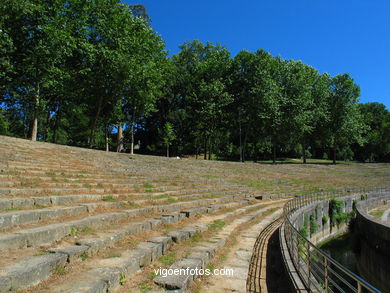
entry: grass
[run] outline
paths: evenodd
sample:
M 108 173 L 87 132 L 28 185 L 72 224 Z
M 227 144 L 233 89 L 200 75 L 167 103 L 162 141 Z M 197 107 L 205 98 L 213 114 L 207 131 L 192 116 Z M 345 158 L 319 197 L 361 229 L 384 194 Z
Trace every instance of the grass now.
M 146 184 L 145 182 L 144 187 L 147 189 L 151 189 L 155 187 L 151 184 L 147 183 Z
M 167 203 L 176 203 L 177 201 L 177 199 L 173 198 L 168 198 L 167 201 Z
M 54 272 L 55 275 L 59 275 L 60 276 L 64 275 L 68 273 L 68 270 L 65 268 L 57 268 Z
M 39 252 L 33 255 L 36 256 L 41 256 L 46 255 L 49 253 L 47 252 Z
M 139 285 L 139 290 L 142 292 L 140 293 L 145 293 L 152 290 L 153 288 L 151 282 L 152 281 L 147 280 L 142 282 Z
M 102 198 L 102 201 L 109 202 L 117 202 L 117 199 L 113 198 L 113 196 L 109 195 L 111 196 L 106 196 Z
M 88 254 L 84 253 L 79 256 L 79 257 L 82 261 L 86 261 L 88 258 Z
M 12 208 L 5 209 L 6 212 L 13 211 L 18 211 L 22 209 L 18 207 L 14 207 Z
M 213 223 L 209 224 L 208 227 L 209 225 L 209 230 L 214 232 L 222 229 L 226 224 L 224 221 L 220 220 L 214 220 Z
M 175 252 L 171 252 L 159 258 L 159 262 L 164 265 L 167 266 L 172 265 L 177 259 L 176 254 Z
M 120 276 L 119 280 L 119 284 L 122 286 L 126 283 L 127 279 L 126 281 L 126 277 L 124 273 L 123 272 Z
M 381 218 L 384 212 L 385 211 L 373 211 L 368 213 L 370 214 L 370 215 L 375 217 L 376 218 Z
M 81 233 L 92 233 L 95 231 L 92 228 L 88 227 L 84 227 L 80 229 L 78 229 L 74 227 L 72 227 L 71 231 L 71 235 L 74 236 L 79 235 Z
M 41 205 L 37 204 L 33 206 L 35 207 L 33 208 L 38 209 L 43 209 L 48 207 Z

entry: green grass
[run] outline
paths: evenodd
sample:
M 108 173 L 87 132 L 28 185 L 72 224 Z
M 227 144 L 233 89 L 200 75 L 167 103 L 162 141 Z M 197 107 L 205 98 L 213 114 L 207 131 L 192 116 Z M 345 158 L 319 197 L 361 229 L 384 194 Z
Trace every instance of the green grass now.
M 376 218 L 381 218 L 384 212 L 385 211 L 372 211 L 374 212 L 369 212 L 369 215 L 374 216 Z
M 126 281 L 126 277 L 124 273 L 123 272 L 120 276 L 119 280 L 119 284 L 122 286 L 126 283 L 127 279 Z
M 47 207 L 42 205 L 41 205 L 37 204 L 39 205 L 34 205 L 34 208 L 37 209 L 43 209 Z
M 159 258 L 159 262 L 163 264 L 164 265 L 168 266 L 173 264 L 176 260 L 177 259 L 176 254 L 175 252 L 171 252 Z
M 74 227 L 72 227 L 71 231 L 71 235 L 74 236 L 75 236 L 81 233 L 93 233 L 94 231 L 93 229 L 89 227 L 85 227 L 80 229 L 78 229 Z
M 64 275 L 68 273 L 68 270 L 65 268 L 57 268 L 54 272 L 55 275 Z
M 141 293 L 145 293 L 152 290 L 153 288 L 151 284 L 150 285 L 150 281 L 144 281 L 139 284 L 139 291 L 140 289 Z
M 102 201 L 109 202 L 117 202 L 117 199 L 113 198 L 113 196 L 109 195 L 111 196 L 106 196 L 102 198 Z
M 12 208 L 5 209 L 6 212 L 11 211 L 18 211 L 22 209 L 18 207 L 14 207 Z
M 154 186 L 152 184 L 146 183 L 144 185 L 145 188 L 150 189 L 154 188 Z
M 174 198 L 168 198 L 167 201 L 169 203 L 175 203 L 178 201 Z
M 209 225 L 209 230 L 212 231 L 217 231 L 222 229 L 226 224 L 224 221 L 220 220 L 214 220 L 213 223 L 209 224 L 208 227 Z
M 82 261 L 86 261 L 88 258 L 88 254 L 84 253 L 79 256 Z
M 47 252 L 39 252 L 33 255 L 36 256 L 41 256 L 46 255 L 49 253 Z

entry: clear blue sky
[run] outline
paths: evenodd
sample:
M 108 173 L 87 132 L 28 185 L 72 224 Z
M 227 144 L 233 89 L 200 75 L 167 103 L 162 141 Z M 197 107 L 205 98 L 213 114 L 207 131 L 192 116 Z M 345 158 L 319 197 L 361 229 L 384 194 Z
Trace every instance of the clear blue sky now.
M 176 54 L 179 50 L 178 46 L 187 40 L 191 41 L 195 39 L 205 42 L 219 43 L 226 46 L 234 56 L 242 49 L 254 51 L 261 47 L 274 55 L 279 55 L 286 59 L 300 60 L 316 68 L 321 72 L 327 72 L 332 75 L 348 72 L 361 87 L 361 102 L 375 101 L 383 103 L 390 109 L 390 0 L 244 0 L 240 1 L 224 0 L 195 1 L 183 0 L 142 0 L 138 3 L 145 5 L 152 20 L 152 27 L 165 41 L 170 54 Z M 128 0 L 128 3 L 137 4 Z

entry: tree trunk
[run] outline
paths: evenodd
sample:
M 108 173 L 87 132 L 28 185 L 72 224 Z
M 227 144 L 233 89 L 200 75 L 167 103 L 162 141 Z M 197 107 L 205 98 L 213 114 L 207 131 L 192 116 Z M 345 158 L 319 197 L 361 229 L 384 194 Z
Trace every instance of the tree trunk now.
M 44 138 L 45 136 L 45 142 L 48 142 L 49 131 L 50 117 L 50 112 L 48 109 L 47 112 L 45 127 L 45 133 Z
M 131 123 L 131 129 L 130 127 L 131 137 L 130 151 L 130 155 L 131 153 L 133 156 L 134 152 L 134 119 Z
M 166 154 L 168 158 L 169 156 L 169 144 L 167 144 L 166 149 Z
M 211 160 L 212 150 L 212 148 L 211 135 L 208 140 L 208 147 L 209 151 L 208 156 L 208 160 Z
M 277 163 L 276 162 L 276 140 L 273 136 L 273 164 Z
M 205 136 L 204 147 L 204 160 L 208 159 L 207 158 L 207 142 L 208 138 L 206 137 Z
M 133 113 L 132 117 L 131 126 L 130 133 L 131 131 L 131 141 L 130 154 L 134 155 L 134 134 L 135 118 L 135 108 L 136 110 L 135 106 L 133 109 Z
M 306 147 L 304 139 L 302 141 L 302 152 L 303 160 L 303 164 L 306 164 Z
M 240 162 L 243 162 L 243 155 L 242 151 L 243 153 L 242 146 L 242 128 L 240 116 L 240 111 L 239 113 L 239 135 L 240 151 Z
M 332 155 L 333 159 L 333 164 L 336 164 L 336 148 L 335 143 L 332 148 L 333 157 Z
M 108 126 L 106 126 L 105 129 L 105 140 L 106 152 L 109 152 L 109 143 L 108 130 Z
M 249 130 L 247 127 L 245 134 L 243 145 L 242 152 L 242 162 L 245 162 L 246 158 L 245 154 L 246 148 L 246 144 Z
M 92 148 L 94 143 L 94 135 L 98 119 L 99 119 L 100 114 L 102 106 L 103 99 L 103 95 L 100 95 L 98 103 L 98 108 L 92 125 L 89 140 L 89 147 Z
M 36 141 L 37 140 L 38 124 L 39 107 L 40 99 L 40 87 L 38 82 L 34 102 L 34 113 L 32 125 L 31 130 L 31 135 L 30 137 L 32 141 Z
M 123 151 L 124 147 L 123 146 L 123 127 L 122 123 L 119 123 L 118 127 L 117 144 L 117 152 L 119 152 L 119 153 Z
M 254 142 L 253 147 L 253 151 L 252 149 L 253 153 L 253 162 L 256 163 L 257 161 L 257 142 Z
M 52 142 L 55 143 L 57 142 L 57 131 L 59 128 L 60 119 L 61 114 L 60 109 L 58 109 L 55 115 L 55 121 L 54 125 L 53 132 Z

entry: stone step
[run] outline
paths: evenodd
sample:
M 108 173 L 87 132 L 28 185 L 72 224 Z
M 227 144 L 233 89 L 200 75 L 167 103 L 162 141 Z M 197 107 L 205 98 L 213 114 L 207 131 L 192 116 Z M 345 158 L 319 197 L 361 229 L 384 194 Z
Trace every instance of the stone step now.
M 11 267 L 4 269 L 2 275 L 0 275 L 0 284 L 3 284 L 3 289 L 0 285 L 0 292 L 6 292 L 6 290 L 15 290 L 26 287 L 36 285 L 57 270 L 63 268 L 69 263 L 83 254 L 92 255 L 111 244 L 120 240 L 127 235 L 131 235 L 150 230 L 162 223 L 166 222 L 168 218 L 176 219 L 175 222 L 181 221 L 179 220 L 186 216 L 183 212 L 178 214 L 168 215 L 157 219 L 147 220 L 141 223 L 134 223 L 117 232 L 99 239 L 83 239 L 79 241 L 77 246 L 72 246 L 55 248 L 48 250 L 53 254 L 49 255 L 39 256 L 20 261 Z M 138 245 L 138 251 L 125 252 L 121 259 L 118 263 L 131 267 L 135 264 L 127 258 L 122 258 L 125 256 L 130 256 L 134 257 L 141 249 L 140 260 L 139 264 L 146 265 L 153 261 L 166 252 L 173 241 L 178 242 L 179 238 L 172 236 L 166 237 L 156 237 Z M 188 236 L 180 239 L 181 241 L 197 232 L 193 227 L 188 227 L 172 233 L 184 234 Z M 111 261 L 104 260 L 100 260 L 99 264 L 94 261 L 95 265 L 109 264 Z M 234 203 L 223 205 L 226 207 L 234 206 Z M 199 229 L 204 232 L 205 227 Z M 37 266 L 39 266 L 39 270 L 37 272 Z M 56 257 L 50 256 L 55 255 Z
M 166 210 L 168 207 L 171 211 L 175 209 L 182 209 L 185 204 L 187 206 L 193 204 L 190 202 L 186 203 L 178 203 L 170 205 L 150 207 L 127 210 L 123 210 L 116 212 L 106 213 L 100 214 L 77 220 L 64 222 L 60 224 L 52 224 L 35 228 L 20 230 L 15 233 L 9 234 L 4 234 L 0 236 L 0 250 L 7 250 L 17 248 L 15 247 L 22 248 L 49 244 L 58 241 L 71 234 L 72 229 L 95 228 L 99 228 L 111 225 L 116 222 L 131 218 L 143 213 L 150 213 L 154 211 Z M 198 200 L 199 203 L 207 204 L 217 201 L 221 202 L 245 196 L 236 195 L 238 196 L 229 196 L 225 198 L 221 198 L 206 200 Z
M 104 287 L 105 292 L 110 292 L 118 288 L 121 283 L 119 279 L 124 279 L 128 277 L 159 258 L 167 252 L 172 242 L 179 243 L 193 236 L 197 233 L 203 232 L 207 230 L 207 226 L 201 225 L 195 225 L 173 231 L 164 237 L 155 237 L 145 242 L 139 244 L 136 250 L 131 250 L 125 255 L 113 260 L 101 260 L 100 262 L 94 263 L 94 267 L 80 275 L 76 281 L 76 284 L 63 286 L 54 292 L 65 292 L 69 293 L 82 292 L 100 292 L 98 291 L 89 291 L 90 288 Z M 194 248 L 194 252 L 185 259 L 175 263 L 171 268 L 203 268 L 219 248 L 223 247 L 225 243 L 225 239 L 216 237 L 213 237 L 201 246 Z M 175 278 L 168 287 L 171 289 L 175 289 L 173 284 L 180 284 L 189 282 L 190 275 L 182 278 Z M 227 214 L 225 218 L 240 214 L 237 210 Z M 147 252 L 146 257 L 144 253 L 139 253 L 140 249 Z M 183 235 L 183 237 L 177 237 L 177 235 Z M 256 217 L 259 213 L 260 212 L 256 212 Z M 262 209 L 267 211 L 267 208 Z M 254 217 L 249 217 L 249 220 Z M 91 278 L 92 275 L 96 277 Z
M 84 213 L 90 213 L 94 212 L 98 209 L 106 208 L 111 209 L 115 208 L 119 209 L 123 209 L 132 205 L 138 205 L 150 201 L 148 200 L 134 200 L 131 202 L 126 201 L 108 202 L 103 202 L 85 203 L 78 206 L 71 206 L 62 208 L 44 209 L 6 212 L 7 213 L 0 213 L 0 228 L 4 228 L 52 219 L 56 219 L 69 216 L 75 216 Z M 53 199 L 44 197 L 42 198 L 31 198 L 31 201 L 26 201 L 26 199 L 9 199 L 13 202 L 8 206 L 14 207 L 18 204 L 23 204 L 30 203 L 32 208 L 38 206 L 40 207 L 53 205 L 54 200 L 58 200 L 59 196 Z M 226 193 L 219 192 L 221 193 L 210 193 L 191 195 L 191 199 L 207 197 L 212 197 L 217 194 L 226 195 Z M 161 202 L 166 201 L 165 197 L 153 200 L 160 203 L 160 206 L 152 207 L 157 211 L 163 211 L 165 205 L 161 205 Z M 101 200 L 106 196 L 97 195 L 98 196 L 93 198 Z M 0 200 L 0 204 L 6 205 L 5 199 Z M 178 200 L 188 199 L 187 197 L 183 196 L 178 198 Z M 170 207 L 176 206 L 171 204 Z M 229 197 L 225 197 L 226 200 Z
M 193 248 L 191 253 L 188 257 L 178 261 L 171 265 L 170 269 L 182 269 L 187 270 L 191 273 L 179 276 L 175 275 L 161 276 L 154 277 L 154 282 L 168 292 L 173 290 L 177 290 L 180 292 L 186 292 L 191 284 L 199 275 L 190 272 L 194 270 L 206 269 L 206 265 L 208 264 L 219 249 L 223 247 L 228 239 L 239 225 L 250 221 L 260 216 L 265 212 L 274 207 L 269 207 L 246 214 L 228 225 L 221 231 L 207 242 L 201 242 L 198 246 Z M 281 215 L 281 208 L 276 213 L 275 211 L 273 217 Z M 237 271 L 242 271 L 236 267 L 236 277 L 238 276 Z M 238 291 L 241 292 L 246 292 L 244 286 L 244 291 Z M 235 291 L 235 287 L 230 289 Z M 229 282 L 229 279 L 224 281 Z M 246 282 L 246 275 L 245 280 Z
M 176 200 L 188 200 L 193 198 L 202 197 L 221 196 L 229 194 L 227 191 L 222 191 L 210 192 L 206 190 L 203 192 L 193 194 L 189 189 L 187 194 L 181 190 L 176 191 L 169 191 L 162 193 L 134 193 L 130 195 L 128 193 L 122 194 L 105 193 L 95 194 L 81 194 L 61 195 L 26 197 L 22 197 L 0 198 L 0 210 L 8 210 L 31 209 L 35 208 L 75 204 L 100 201 L 124 201 L 123 203 L 130 201 L 133 203 L 141 204 L 150 201 L 157 201 L 162 202 L 170 198 Z M 141 197 L 145 199 L 138 199 Z

